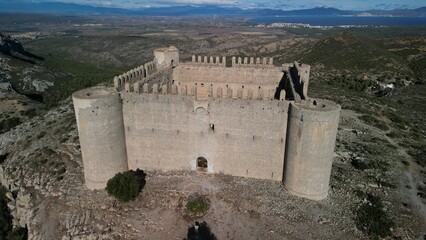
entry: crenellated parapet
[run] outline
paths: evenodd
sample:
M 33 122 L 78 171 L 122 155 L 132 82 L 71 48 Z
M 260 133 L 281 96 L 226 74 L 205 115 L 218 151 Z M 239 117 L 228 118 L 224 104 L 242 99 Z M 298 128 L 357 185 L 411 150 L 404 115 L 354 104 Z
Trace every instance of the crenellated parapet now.
M 156 65 L 154 61 L 151 61 L 146 63 L 145 62 L 144 67 L 146 71 L 146 76 L 148 76 L 155 72 L 157 69 L 156 70 Z
M 193 65 L 212 66 L 217 66 L 226 67 L 226 58 L 225 56 L 221 57 L 217 56 L 197 56 L 193 55 L 192 58 L 191 62 L 182 63 L 185 65 Z
M 261 58 L 257 57 L 232 57 L 232 67 L 274 67 L 273 60 L 273 58 L 269 58 L 265 57 Z
M 125 85 L 125 92 L 136 94 L 155 94 L 168 95 L 191 96 L 198 101 L 203 101 L 211 99 L 237 99 L 260 100 L 272 100 L 276 99 L 281 101 L 285 101 L 285 90 L 283 89 L 277 93 L 278 89 L 274 87 L 251 85 L 241 85 L 219 84 L 185 84 L 179 85 L 173 84 L 171 85 L 166 83 L 160 84 L 157 82 L 145 82 L 143 83 L 137 82 L 133 84 L 127 83 Z
M 154 61 L 150 61 L 140 66 L 130 70 L 118 76 L 115 76 L 113 80 L 114 86 L 116 89 L 121 90 L 126 83 L 132 84 L 136 82 L 144 79 L 155 73 L 157 71 L 155 62 Z
M 232 57 L 231 66 L 234 67 L 263 67 L 261 68 L 270 67 L 274 67 L 273 60 L 273 58 L 268 58 L 266 57 L 262 58 L 256 57 L 258 58 L 252 57 L 234 57 L 236 56 Z M 187 65 L 191 65 L 210 66 L 217 66 L 226 67 L 226 63 L 227 59 L 225 56 L 221 57 L 215 56 L 217 57 L 209 56 L 197 56 L 193 55 L 191 61 L 192 62 L 187 62 L 183 64 Z
M 147 92 L 144 89 L 145 83 L 149 83 L 149 86 L 152 86 L 154 84 L 161 86 L 164 84 L 168 86 L 170 86 L 172 82 L 172 73 L 173 69 L 170 67 L 166 68 L 164 68 L 146 77 L 133 82 L 127 82 L 122 85 L 118 89 L 119 91 L 130 92 L 139 93 L 143 93 Z

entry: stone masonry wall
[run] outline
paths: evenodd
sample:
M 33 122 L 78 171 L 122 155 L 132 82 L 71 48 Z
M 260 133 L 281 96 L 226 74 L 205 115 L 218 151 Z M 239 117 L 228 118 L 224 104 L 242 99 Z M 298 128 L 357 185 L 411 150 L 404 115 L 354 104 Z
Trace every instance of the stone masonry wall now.
M 205 64 L 189 63 L 181 64 L 174 68 L 173 77 L 176 82 L 205 82 L 228 83 L 251 84 L 262 86 L 278 86 L 279 83 L 283 75 L 282 68 L 269 65 L 261 65 L 261 67 L 250 66 L 225 67 L 221 65 L 211 65 L 205 66 Z
M 123 110 L 129 168 L 133 169 L 140 168 L 148 170 L 197 170 L 197 157 L 205 157 L 208 161 L 207 173 L 222 173 L 240 176 L 282 181 L 285 141 L 287 122 L 288 102 L 284 101 L 232 99 L 210 99 L 206 101 L 196 101 L 193 96 L 150 94 L 139 94 L 122 92 L 122 96 L 124 105 Z

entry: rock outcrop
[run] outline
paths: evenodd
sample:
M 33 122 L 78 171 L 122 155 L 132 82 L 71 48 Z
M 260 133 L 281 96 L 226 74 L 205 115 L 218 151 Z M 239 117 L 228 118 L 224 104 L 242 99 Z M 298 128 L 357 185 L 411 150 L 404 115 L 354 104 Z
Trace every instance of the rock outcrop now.
M 10 36 L 0 33 L 0 52 L 4 53 L 5 54 L 19 59 L 25 61 L 32 63 L 34 63 L 38 61 L 43 60 L 43 58 L 26 51 L 21 43 L 16 39 Z

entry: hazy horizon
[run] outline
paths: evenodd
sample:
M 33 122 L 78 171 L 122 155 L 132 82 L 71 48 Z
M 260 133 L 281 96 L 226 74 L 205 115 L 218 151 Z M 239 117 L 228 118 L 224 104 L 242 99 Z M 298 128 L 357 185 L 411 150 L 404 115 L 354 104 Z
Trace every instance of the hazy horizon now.
M 274 0 L 266 2 L 259 0 L 238 1 L 234 0 L 158 0 L 160 1 L 152 0 L 142 1 L 120 0 L 98 1 L 100 0 L 20 0 L 12 2 L 29 2 L 34 3 L 57 2 L 70 3 L 95 6 L 121 8 L 128 9 L 132 9 L 152 7 L 166 7 L 192 5 L 211 5 L 225 7 L 236 7 L 245 9 L 254 8 L 266 8 L 280 10 L 290 10 L 309 9 L 319 7 L 335 8 L 343 10 L 352 10 L 356 11 L 371 10 L 413 9 L 419 8 L 425 6 L 424 2 L 417 0 L 408 0 L 403 2 L 396 0 L 379 0 L 375 1 L 357 0 L 342 1 L 336 0 L 301 0 L 297 2 L 297 4 L 289 0 Z M 0 0 L 0 2 L 10 3 L 12 1 Z

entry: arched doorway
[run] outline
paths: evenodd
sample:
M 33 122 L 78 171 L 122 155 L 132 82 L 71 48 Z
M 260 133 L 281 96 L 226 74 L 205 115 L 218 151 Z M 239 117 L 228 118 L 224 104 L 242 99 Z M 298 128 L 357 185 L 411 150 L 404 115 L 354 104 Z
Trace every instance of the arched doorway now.
M 208 162 L 206 158 L 202 157 L 198 157 L 197 160 L 197 171 L 202 172 L 207 172 L 208 164 Z

